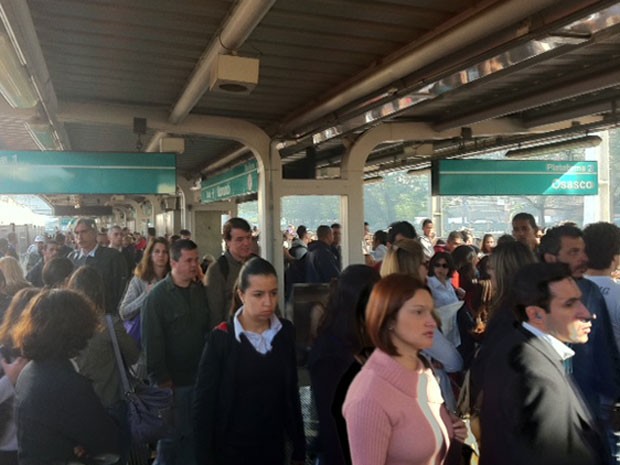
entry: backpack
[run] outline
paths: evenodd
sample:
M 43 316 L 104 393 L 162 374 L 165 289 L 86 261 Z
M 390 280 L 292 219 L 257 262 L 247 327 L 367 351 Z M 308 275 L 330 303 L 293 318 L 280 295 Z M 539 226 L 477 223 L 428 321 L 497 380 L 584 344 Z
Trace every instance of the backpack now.
M 229 272 L 229 265 L 227 259 L 225 255 L 221 255 L 217 260 L 217 264 L 219 265 L 221 271 L 224 278 L 224 282 L 226 282 L 228 278 Z

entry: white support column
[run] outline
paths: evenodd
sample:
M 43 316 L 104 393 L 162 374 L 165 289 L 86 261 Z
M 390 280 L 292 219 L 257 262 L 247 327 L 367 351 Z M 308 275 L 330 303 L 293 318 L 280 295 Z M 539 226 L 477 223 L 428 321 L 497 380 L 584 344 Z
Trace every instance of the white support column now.
M 259 209 L 259 218 L 265 216 L 270 218 L 270 222 L 264 226 L 260 236 L 260 244 L 263 257 L 270 261 L 274 266 L 276 270 L 278 278 L 279 296 L 279 304 L 281 312 L 285 312 L 284 295 L 284 257 L 282 247 L 282 238 L 280 228 L 282 213 L 281 209 L 283 193 L 283 188 L 284 182 L 282 178 L 282 169 L 280 156 L 276 146 L 276 142 L 272 141 L 270 145 L 270 164 L 263 174 L 259 173 L 259 180 L 264 177 L 266 185 L 265 194 L 265 199 L 262 203 L 260 197 L 258 205 Z M 265 208 L 265 213 L 260 209 Z M 268 249 L 271 253 L 266 253 Z
M 431 201 L 431 211 L 432 219 L 435 230 L 437 237 L 443 237 L 444 231 L 442 208 L 442 200 L 441 196 L 432 196 Z
M 193 184 L 183 177 L 177 176 L 177 190 L 181 195 L 179 200 L 181 204 L 180 224 L 182 229 L 186 229 L 193 231 L 194 224 L 192 211 L 193 209 L 193 205 L 194 195 L 190 188 Z
M 352 190 L 353 195 L 348 202 L 348 221 L 350 225 L 350 231 L 346 232 L 349 241 L 348 248 L 350 263 L 364 263 L 361 247 L 363 237 L 363 213 L 364 209 L 363 194 L 363 179 L 364 167 L 369 154 L 379 144 L 391 141 L 416 140 L 427 140 L 460 136 L 460 128 L 438 132 L 426 123 L 388 123 L 374 127 L 358 138 L 343 158 L 341 170 L 341 176 L 352 184 L 357 181 L 361 184 Z M 496 128 L 490 125 L 480 125 L 479 129 L 484 132 L 488 131 L 493 132 Z M 359 223 L 359 229 L 352 226 Z
M 600 221 L 611 222 L 611 203 L 610 180 L 609 149 L 609 135 L 607 130 L 597 134 L 603 139 L 599 146 L 585 149 L 585 160 L 598 161 L 598 195 L 594 196 L 585 196 L 583 204 L 583 225 Z
M 143 225 L 139 232 L 145 235 L 147 234 L 147 229 L 148 225 L 153 226 L 154 228 L 155 222 L 155 213 L 159 206 L 159 198 L 154 195 L 147 195 L 145 200 L 143 204 L 150 203 L 150 215 L 145 215 L 145 219 L 147 220 L 145 225 Z
M 364 202 L 363 181 L 361 177 L 358 186 L 351 186 L 347 194 L 341 197 L 341 216 L 343 225 L 348 225 L 343 234 L 342 245 L 342 256 L 343 268 L 352 264 L 364 264 L 365 262 L 362 247 L 364 225 Z
M 342 256 L 343 268 L 351 264 L 361 264 L 365 263 L 362 247 L 364 236 L 364 189 L 363 170 L 355 171 L 349 169 L 347 172 L 346 188 L 341 199 L 341 219 L 346 228 L 343 232 L 342 247 Z
M 131 199 L 127 199 L 126 202 L 134 209 L 135 213 L 135 225 L 134 230 L 139 228 L 139 226 L 143 223 L 144 215 L 140 204 L 136 201 Z

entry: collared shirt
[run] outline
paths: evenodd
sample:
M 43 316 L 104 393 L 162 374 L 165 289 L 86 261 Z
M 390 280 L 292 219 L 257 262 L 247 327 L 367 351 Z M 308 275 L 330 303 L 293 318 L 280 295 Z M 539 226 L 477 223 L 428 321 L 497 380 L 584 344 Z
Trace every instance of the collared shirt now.
M 243 311 L 243 306 L 236 311 L 233 321 L 236 339 L 241 343 L 241 334 L 244 334 L 256 351 L 262 354 L 266 354 L 271 351 L 273 339 L 282 327 L 282 325 L 278 318 L 273 314 L 270 319 L 270 327 L 262 333 L 256 333 L 245 330 L 239 321 L 239 317 Z
M 421 235 L 423 236 L 418 236 L 418 240 L 419 242 L 422 246 L 424 254 L 426 260 L 430 260 L 433 256 L 435 254 L 435 250 L 432 243 L 431 239 L 425 235 Z
M 558 355 L 563 362 L 569 359 L 575 355 L 574 351 L 561 341 L 549 334 L 545 333 L 526 322 L 523 322 L 522 325 L 524 328 L 536 336 L 536 337 L 545 341 L 550 345 Z
M 387 246 L 383 244 L 379 244 L 376 249 L 375 249 L 369 253 L 375 261 L 382 261 L 384 258 L 387 252 Z
M 89 253 L 85 254 L 83 250 L 84 249 L 80 249 L 79 254 L 77 258 L 78 261 L 90 257 L 95 257 L 95 253 L 99 246 L 98 243 Z

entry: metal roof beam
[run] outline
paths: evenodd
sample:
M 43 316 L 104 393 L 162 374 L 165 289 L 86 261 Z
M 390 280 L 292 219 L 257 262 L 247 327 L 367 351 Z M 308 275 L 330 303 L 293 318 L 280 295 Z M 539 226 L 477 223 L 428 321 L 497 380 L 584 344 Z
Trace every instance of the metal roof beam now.
M 537 92 L 522 98 L 513 98 L 502 105 L 496 106 L 448 120 L 433 125 L 434 129 L 441 132 L 453 128 L 471 125 L 479 122 L 512 114 L 554 102 L 567 99 L 602 89 L 617 86 L 620 81 L 620 70 L 614 70 L 608 73 L 592 75 L 588 78 L 580 78 L 579 80 L 560 87 L 555 87 L 541 92 Z

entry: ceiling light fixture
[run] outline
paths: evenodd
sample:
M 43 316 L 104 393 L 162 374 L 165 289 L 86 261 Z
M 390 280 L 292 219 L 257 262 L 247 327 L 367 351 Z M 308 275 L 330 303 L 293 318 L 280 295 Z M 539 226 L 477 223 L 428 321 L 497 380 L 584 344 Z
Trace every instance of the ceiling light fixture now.
M 599 136 L 585 136 L 585 137 L 556 142 L 543 145 L 539 145 L 525 148 L 519 148 L 506 152 L 505 157 L 511 158 L 520 157 L 525 157 L 538 156 L 557 153 L 566 150 L 596 147 L 603 141 Z
M 255 58 L 224 54 L 219 54 L 212 68 L 212 72 L 209 85 L 209 90 L 238 94 L 242 95 L 251 93 L 258 83 L 259 77 L 259 59 Z

